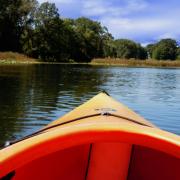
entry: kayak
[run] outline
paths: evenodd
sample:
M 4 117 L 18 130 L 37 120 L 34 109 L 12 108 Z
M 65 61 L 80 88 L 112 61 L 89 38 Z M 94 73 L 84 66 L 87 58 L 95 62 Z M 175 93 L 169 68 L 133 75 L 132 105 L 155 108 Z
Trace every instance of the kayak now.
M 52 179 L 71 180 L 126 180 L 124 179 L 132 180 L 136 179 L 141 180 L 156 180 L 165 179 L 180 180 L 180 138 L 179 136 L 160 129 L 122 104 L 118 102 L 105 93 L 100 93 L 85 103 L 38 131 L 15 142 L 13 142 L 8 146 L 0 150 L 0 179 L 3 180 L 37 180 L 48 180 Z

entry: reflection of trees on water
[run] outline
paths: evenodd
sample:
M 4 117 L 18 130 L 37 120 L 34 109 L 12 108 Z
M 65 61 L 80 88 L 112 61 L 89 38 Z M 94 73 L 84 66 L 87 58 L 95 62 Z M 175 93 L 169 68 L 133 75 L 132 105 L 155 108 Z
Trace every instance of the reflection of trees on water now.
M 4 66 L 0 67 L 0 144 L 10 139 L 15 135 L 15 138 L 18 138 L 17 135 L 21 136 L 30 133 L 36 129 L 48 123 L 52 120 L 56 118 L 57 115 L 61 115 L 66 112 L 75 107 L 83 102 L 85 97 L 92 96 L 98 92 L 100 86 L 106 80 L 101 73 L 101 71 L 99 68 L 75 65 L 30 65 L 26 66 Z

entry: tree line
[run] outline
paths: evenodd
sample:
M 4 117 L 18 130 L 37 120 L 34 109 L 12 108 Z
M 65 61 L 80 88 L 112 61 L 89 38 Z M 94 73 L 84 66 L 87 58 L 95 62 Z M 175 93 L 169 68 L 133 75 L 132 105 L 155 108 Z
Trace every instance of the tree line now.
M 23 53 L 31 57 L 40 59 L 44 61 L 56 61 L 60 62 L 73 60 L 79 62 L 87 62 L 94 58 L 103 58 L 108 57 L 113 58 L 136 59 L 145 59 L 150 58 L 160 60 L 168 60 L 166 59 L 174 60 L 180 57 L 180 48 L 175 40 L 171 39 L 164 39 L 154 44 L 150 44 L 143 48 L 140 44 L 128 39 L 114 39 L 112 35 L 106 27 L 102 26 L 99 22 L 83 17 L 75 19 L 66 19 L 61 17 L 57 8 L 54 3 L 47 2 L 40 4 L 35 0 L 0 0 L 0 51 L 11 51 Z

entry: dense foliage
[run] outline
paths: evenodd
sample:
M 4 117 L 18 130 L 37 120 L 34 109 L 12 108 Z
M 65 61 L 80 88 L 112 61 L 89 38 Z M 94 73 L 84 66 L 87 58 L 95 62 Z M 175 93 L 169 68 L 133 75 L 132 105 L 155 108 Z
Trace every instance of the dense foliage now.
M 132 59 L 130 58 L 137 59 L 146 59 L 147 57 L 147 53 L 145 49 L 146 48 L 141 47 L 141 45 L 134 42 L 130 40 L 124 39 L 117 39 L 119 40 L 115 40 L 116 52 L 116 57 L 126 59 Z
M 180 60 L 180 47 L 178 47 L 177 52 L 177 59 Z
M 177 41 L 172 39 L 163 39 L 158 42 L 154 44 L 151 44 L 147 45 L 146 49 L 148 53 L 149 57 L 150 58 L 160 60 L 174 60 L 178 59 L 180 54 L 179 53 L 179 49 L 180 47 L 178 47 Z
M 175 40 L 169 39 L 164 39 L 160 41 L 156 44 L 154 49 L 152 53 L 152 57 L 153 59 L 162 60 L 174 60 L 176 59 L 177 51 L 177 42 Z
M 0 0 L 0 50 L 2 51 L 6 51 L 10 50 L 15 51 L 20 51 L 21 48 L 20 43 L 21 36 L 25 29 L 29 27 L 31 24 L 33 20 L 33 13 L 38 3 L 34 0 Z
M 107 28 L 103 26 L 98 22 L 89 19 L 84 17 L 81 17 L 77 19 L 65 19 L 61 18 L 59 12 L 54 3 L 47 2 L 40 4 L 35 0 L 0 0 L 0 51 L 11 51 L 23 53 L 31 57 L 42 59 L 44 61 L 66 61 L 73 60 L 81 62 L 87 62 L 94 58 L 105 57 L 129 59 L 147 59 L 148 56 L 155 59 L 171 59 L 173 60 L 180 56 L 180 51 L 175 40 L 169 39 L 165 39 L 155 44 L 150 44 L 145 48 L 133 41 L 125 39 L 119 39 L 115 40 L 109 32 Z

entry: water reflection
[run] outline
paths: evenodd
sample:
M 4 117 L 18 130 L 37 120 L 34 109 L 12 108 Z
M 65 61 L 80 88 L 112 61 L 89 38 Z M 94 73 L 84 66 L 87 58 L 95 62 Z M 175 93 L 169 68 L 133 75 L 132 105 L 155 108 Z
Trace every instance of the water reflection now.
M 175 133 L 180 134 L 180 78 L 180 70 L 162 69 L 130 68 L 110 67 L 82 65 L 83 66 L 75 65 L 23 65 L 19 66 L 0 66 L 0 143 L 3 143 L 8 140 L 12 139 L 16 139 L 33 132 L 43 126 L 74 108 L 93 96 L 103 89 L 109 92 L 114 97 L 127 105 L 162 128 Z
M 80 104 L 86 100 L 90 97 L 94 95 L 99 91 L 98 87 L 106 80 L 102 77 L 99 69 L 90 68 L 87 66 L 80 68 L 76 65 L 72 66 L 63 65 L 59 66 L 55 65 L 30 65 L 28 66 L 4 66 L 0 67 L 0 114 L 0 128 L 1 142 L 14 138 L 19 138 L 36 130 L 45 125 L 51 121 L 62 115 L 66 112 Z

